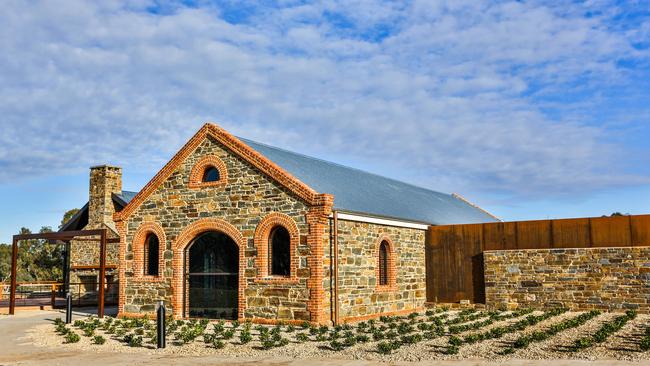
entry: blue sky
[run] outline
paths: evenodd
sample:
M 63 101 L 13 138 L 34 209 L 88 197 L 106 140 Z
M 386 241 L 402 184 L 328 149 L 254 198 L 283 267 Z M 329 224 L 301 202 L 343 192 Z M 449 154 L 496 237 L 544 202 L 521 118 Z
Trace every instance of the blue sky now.
M 224 2 L 101 1 L 8 1 L 4 3 L 0 18 L 0 240 L 5 243 L 21 227 L 57 226 L 64 210 L 82 206 L 87 199 L 89 166 L 108 163 L 124 167 L 124 189 L 139 190 L 205 121 L 213 121 L 240 136 L 375 172 L 441 191 L 459 193 L 502 218 L 510 220 L 604 215 L 614 211 L 650 214 L 650 2 L 638 0 L 536 1 L 441 0 L 394 2 L 372 1 L 297 1 Z

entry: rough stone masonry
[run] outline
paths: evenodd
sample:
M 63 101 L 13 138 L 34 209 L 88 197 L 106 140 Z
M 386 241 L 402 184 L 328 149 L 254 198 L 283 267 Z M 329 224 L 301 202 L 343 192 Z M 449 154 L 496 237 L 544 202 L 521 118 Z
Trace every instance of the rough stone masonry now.
M 584 310 L 597 309 L 614 311 L 632 309 L 645 313 L 650 312 L 650 247 L 612 247 L 607 248 L 557 249 L 504 250 L 484 252 L 486 299 L 487 306 L 512 308 L 521 307 L 546 308 L 552 306 L 563 306 L 576 310 Z

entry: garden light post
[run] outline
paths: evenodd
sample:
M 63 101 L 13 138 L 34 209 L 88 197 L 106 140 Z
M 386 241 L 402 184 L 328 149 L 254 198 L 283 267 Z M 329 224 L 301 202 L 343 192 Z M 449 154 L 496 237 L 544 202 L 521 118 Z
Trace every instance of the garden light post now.
M 66 324 L 70 324 L 72 320 L 72 294 L 68 291 L 66 294 Z
M 166 326 L 165 321 L 166 315 L 166 311 L 164 303 L 164 300 L 160 300 L 158 304 L 157 315 L 157 348 L 166 348 Z

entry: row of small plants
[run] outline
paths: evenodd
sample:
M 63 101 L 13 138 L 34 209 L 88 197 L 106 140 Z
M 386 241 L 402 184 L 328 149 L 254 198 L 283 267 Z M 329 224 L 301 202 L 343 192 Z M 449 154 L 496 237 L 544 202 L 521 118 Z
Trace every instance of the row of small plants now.
M 577 351 L 591 347 L 595 344 L 604 342 L 613 334 L 617 332 L 624 327 L 627 322 L 633 320 L 637 315 L 636 311 L 632 310 L 628 310 L 624 315 L 618 316 L 612 320 L 603 324 L 593 335 L 582 337 L 576 340 L 573 345 L 572 350 Z
M 478 312 L 473 309 L 468 309 L 460 312 L 455 318 L 445 321 L 439 321 L 447 314 L 443 314 L 436 319 L 427 319 L 434 322 L 418 324 L 418 330 L 425 330 L 424 333 L 407 334 L 397 338 L 395 333 L 388 341 L 377 344 L 377 351 L 383 354 L 387 354 L 399 349 L 402 345 L 418 343 L 423 340 L 430 340 L 448 334 L 456 334 L 470 330 L 480 329 L 490 325 L 497 321 L 520 317 L 533 312 L 529 309 L 523 309 L 511 313 L 493 312 Z M 489 317 L 485 320 L 476 322 L 471 322 L 480 318 Z M 444 326 L 448 326 L 446 333 Z M 389 331 L 388 335 L 391 335 Z
M 531 343 L 543 341 L 552 337 L 559 333 L 582 325 L 601 314 L 601 312 L 597 310 L 593 310 L 562 321 L 558 323 L 554 324 L 543 330 L 535 331 L 530 334 L 521 336 L 514 341 L 511 347 L 506 348 L 500 353 L 505 354 L 511 354 L 517 349 L 523 349 L 528 347 Z
M 464 332 L 471 330 L 476 330 L 490 325 L 496 322 L 519 317 L 532 313 L 534 311 L 531 309 L 521 309 L 511 313 L 505 314 L 497 312 L 491 312 L 487 313 L 488 319 L 481 321 L 465 324 L 455 325 L 449 326 L 448 331 L 451 334 L 456 334 Z
M 565 308 L 557 308 L 545 312 L 541 315 L 529 315 L 522 319 L 514 323 L 503 326 L 495 327 L 487 331 L 474 333 L 467 335 L 462 338 L 455 336 L 451 336 L 448 341 L 449 344 L 444 353 L 452 355 L 458 353 L 460 347 L 464 344 L 471 344 L 481 342 L 489 339 L 500 338 L 504 335 L 510 333 L 523 330 L 540 322 L 559 315 L 567 311 Z
M 341 350 L 359 343 L 377 341 L 377 351 L 381 353 L 389 353 L 404 345 L 413 344 L 443 336 L 449 332 L 455 334 L 469 330 L 475 330 L 491 324 L 496 321 L 522 316 L 531 312 L 531 310 L 522 310 L 508 314 L 496 312 L 480 312 L 473 309 L 465 309 L 450 319 L 449 308 L 438 308 L 421 314 L 413 313 L 405 317 L 395 316 L 384 316 L 379 319 L 359 323 L 355 326 L 345 324 L 332 327 L 312 325 L 306 321 L 301 327 L 280 324 L 274 327 L 260 326 L 255 327 L 261 348 L 266 349 L 285 346 L 290 342 L 288 334 L 295 333 L 293 340 L 298 343 L 311 341 L 320 342 L 328 342 L 332 350 Z M 252 324 L 234 321 L 227 325 L 222 321 L 212 324 L 212 332 L 207 331 L 210 324 L 208 320 L 174 320 L 170 318 L 167 322 L 167 332 L 178 345 L 190 343 L 200 338 L 207 344 L 215 348 L 223 348 L 227 341 L 238 336 L 240 345 L 253 341 Z M 107 317 L 103 322 L 96 318 L 91 317 L 84 320 L 76 320 L 73 325 L 81 331 L 84 336 L 93 337 L 94 344 L 102 344 L 107 340 L 101 335 L 94 334 L 97 329 L 133 347 L 141 347 L 145 341 L 154 345 L 157 341 L 154 323 L 147 318 L 130 318 L 116 319 Z M 66 337 L 66 342 L 72 343 L 80 341 L 79 335 L 64 325 L 61 319 L 54 322 L 58 332 Z M 465 324 L 485 317 L 489 319 L 469 324 Z
M 639 344 L 640 349 L 643 351 L 649 351 L 650 349 L 650 327 L 646 327 L 643 338 L 641 340 Z

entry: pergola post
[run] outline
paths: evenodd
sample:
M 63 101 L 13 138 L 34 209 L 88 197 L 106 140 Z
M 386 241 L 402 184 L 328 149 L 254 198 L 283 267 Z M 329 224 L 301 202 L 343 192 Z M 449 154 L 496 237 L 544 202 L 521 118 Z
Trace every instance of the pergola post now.
M 9 313 L 10 315 L 14 315 L 15 313 L 16 289 L 17 283 L 17 266 L 18 244 L 18 239 L 15 237 L 13 237 L 12 251 L 11 274 L 10 300 Z
M 104 318 L 104 302 L 105 290 L 104 292 L 105 284 L 106 259 L 107 233 L 107 229 L 102 229 L 100 236 L 100 262 L 99 285 L 98 313 L 99 318 Z

